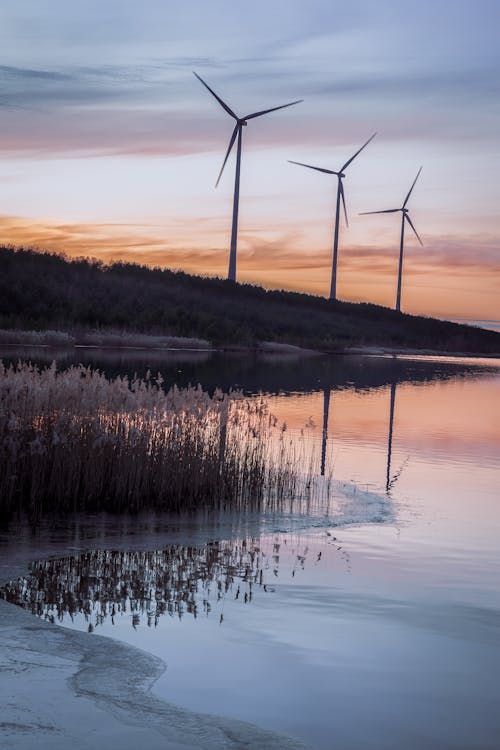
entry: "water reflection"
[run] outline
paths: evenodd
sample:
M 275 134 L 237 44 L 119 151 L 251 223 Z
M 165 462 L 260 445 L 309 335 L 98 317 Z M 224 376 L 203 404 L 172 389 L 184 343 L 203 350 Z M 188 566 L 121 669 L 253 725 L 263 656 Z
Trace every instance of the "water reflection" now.
M 346 386 L 332 387 L 319 362 L 315 392 L 270 396 L 270 409 L 297 431 L 309 420 L 318 423 L 316 469 L 328 471 L 334 449 L 334 477 L 388 494 L 394 502 L 396 526 L 381 523 L 338 529 L 323 524 L 313 532 L 280 533 L 281 549 L 275 549 L 276 533 L 290 524 L 282 519 L 202 512 L 192 518 L 116 517 L 70 519 L 47 525 L 44 536 L 32 537 L 29 530 L 0 534 L 0 581 L 17 576 L 25 560 L 64 554 L 73 568 L 57 572 L 57 561 L 36 564 L 25 580 L 11 584 L 9 596 L 30 610 L 72 626 L 64 601 L 72 596 L 73 628 L 92 628 L 154 653 L 169 666 L 154 688 L 158 696 L 196 711 L 219 712 L 298 736 L 316 750 L 331 750 L 333 736 L 340 746 L 351 749 L 467 747 L 484 750 L 494 747 L 499 734 L 498 703 L 499 539 L 500 376 L 468 377 L 460 365 L 445 378 L 439 362 L 435 379 L 418 385 L 400 378 L 387 361 L 373 380 L 373 389 L 360 389 L 361 375 Z M 90 557 L 70 557 L 71 546 L 158 549 L 155 553 L 90 553 Z M 234 544 L 205 545 L 206 538 L 239 536 Z M 51 581 L 50 595 L 33 576 L 36 571 Z M 106 590 L 107 564 L 116 580 Z M 157 617 L 156 590 L 165 609 Z M 83 582 L 75 574 L 78 564 L 87 577 Z M 9 559 L 17 554 L 19 565 L 9 568 Z M 263 382 L 267 375 L 262 372 L 253 382 Z M 192 547 L 175 545 L 188 539 Z M 157 584 L 155 554 L 159 562 Z
M 59 369 L 63 370 L 79 364 L 90 366 L 94 369 L 100 369 L 114 375 L 127 374 L 131 377 L 136 373 L 142 377 L 148 369 L 156 372 L 166 363 L 168 368 L 173 370 L 180 369 L 185 365 L 195 367 L 207 362 L 212 355 L 211 351 L 145 349 L 123 348 L 103 348 L 90 346 L 64 347 L 51 347 L 26 345 L 20 346 L 12 345 L 8 346 L 2 345 L 0 349 L 0 358 L 5 362 L 30 361 L 40 366 L 47 366 L 56 361 Z
M 405 459 L 397 471 L 391 475 L 392 467 L 392 451 L 394 432 L 394 421 L 397 384 L 395 380 L 390 387 L 388 427 L 385 491 L 389 498 L 393 488 L 400 476 L 408 460 L 409 459 Z M 320 474 L 323 478 L 326 472 L 327 456 L 327 451 L 329 443 L 334 443 L 330 439 L 329 430 L 330 408 L 333 392 L 328 389 L 323 389 L 323 417 L 321 437 L 321 451 Z
M 308 357 L 298 355 L 274 356 L 252 352 L 240 353 L 140 350 L 120 350 L 89 348 L 80 348 L 60 350 L 40 347 L 4 347 L 0 347 L 0 358 L 6 363 L 27 360 L 44 367 L 55 360 L 61 370 L 78 363 L 105 371 L 108 377 L 123 375 L 145 377 L 148 370 L 154 373 L 161 372 L 166 387 L 174 383 L 180 386 L 201 383 L 204 390 L 242 388 L 249 394 L 259 393 L 274 394 L 286 393 L 293 394 L 344 389 L 363 390 L 390 386 L 394 382 L 409 382 L 418 383 L 453 379 L 459 377 L 478 377 L 495 371 L 499 365 L 498 360 L 425 359 L 389 356 L 327 355 Z
M 265 592 L 273 590 L 265 580 L 266 571 L 277 577 L 280 558 L 280 544 L 277 540 L 265 551 L 256 538 L 230 541 L 212 541 L 200 547 L 177 544 L 156 551 L 133 551 L 93 550 L 76 557 L 68 557 L 31 563 L 29 574 L 0 588 L 0 597 L 23 608 L 48 621 L 63 623 L 68 616 L 72 620 L 82 614 L 90 632 L 108 620 L 114 625 L 117 617 L 128 615 L 134 628 L 142 624 L 156 628 L 163 615 L 181 618 L 186 614 L 197 617 L 201 614 L 208 615 L 216 603 L 221 603 L 217 615 L 222 624 L 224 599 L 231 598 L 246 604 L 251 602 L 257 587 Z M 296 555 L 298 563 L 303 567 L 307 554 L 307 550 Z
M 394 428 L 394 419 L 397 382 L 391 383 L 390 396 L 389 419 L 387 450 L 386 481 L 386 494 L 390 496 L 393 488 L 400 476 L 409 458 L 405 459 L 398 470 L 392 475 L 391 474 L 392 451 Z
M 325 476 L 326 455 L 328 440 L 328 426 L 330 402 L 330 395 L 331 393 L 329 389 L 323 389 L 323 418 L 322 435 L 321 458 L 321 463 L 320 472 L 321 476 Z

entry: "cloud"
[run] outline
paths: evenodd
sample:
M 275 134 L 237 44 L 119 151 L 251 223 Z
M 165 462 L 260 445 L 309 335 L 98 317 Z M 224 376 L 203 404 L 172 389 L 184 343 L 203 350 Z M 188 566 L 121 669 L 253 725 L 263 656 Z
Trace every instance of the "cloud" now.
M 370 65 L 353 61 L 333 66 L 325 51 L 313 54 L 318 38 L 333 44 L 338 37 L 313 35 L 301 40 L 300 33 L 295 40 L 263 45 L 263 55 L 220 56 L 212 55 L 147 56 L 134 54 L 130 61 L 120 60 L 36 68 L 0 65 L 1 92 L 0 106 L 9 113 L 3 126 L 2 152 L 27 155 L 81 153 L 154 155 L 176 153 L 171 141 L 179 139 L 181 153 L 192 153 L 218 147 L 216 140 L 222 127 L 223 114 L 190 74 L 193 69 L 203 69 L 214 87 L 238 112 L 301 97 L 307 99 L 304 107 L 294 108 L 293 115 L 270 118 L 262 132 L 262 144 L 271 146 L 277 143 L 331 145 L 333 126 L 336 141 L 345 142 L 359 129 L 359 122 L 367 120 L 386 137 L 408 141 L 414 139 L 443 142 L 496 138 L 500 97 L 500 73 L 498 64 L 481 58 L 471 66 L 453 59 L 439 67 L 431 67 L 424 57 L 418 63 L 395 65 L 384 59 Z M 157 132 L 161 128 L 169 134 L 169 143 Z M 298 54 L 306 41 L 307 56 Z M 116 137 L 116 150 L 109 144 Z M 191 130 L 192 137 L 182 137 Z M 194 123 L 201 125 L 195 133 Z
M 42 250 L 61 252 L 70 257 L 94 257 L 109 262 L 119 260 L 150 265 L 159 265 L 201 272 L 206 272 L 211 268 L 221 268 L 226 265 L 226 252 L 220 248 L 206 248 L 199 250 L 184 246 L 178 239 L 169 239 L 176 225 L 158 227 L 140 223 L 99 223 L 93 224 L 45 221 L 32 221 L 18 217 L 2 216 L 0 220 L 0 241 L 7 245 L 30 247 Z
M 228 260 L 227 233 L 214 221 L 206 220 L 205 246 L 199 247 L 199 237 L 190 236 L 190 228 L 182 218 L 161 226 L 144 223 L 103 223 L 95 224 L 28 220 L 20 217 L 4 216 L 0 218 L 0 243 L 66 253 L 70 257 L 94 257 L 110 263 L 117 260 L 171 268 L 204 275 L 226 277 Z M 403 286 L 404 307 L 408 312 L 454 318 L 461 317 L 498 319 L 500 292 L 500 253 L 495 239 L 489 236 L 460 239 L 445 236 L 426 240 L 425 252 L 409 246 L 405 255 Z M 293 233 L 284 228 L 271 238 L 243 230 L 239 236 L 238 277 L 240 281 L 262 284 L 270 288 L 281 288 L 323 295 L 327 295 L 331 268 L 330 251 L 307 247 L 307 235 Z M 397 269 L 397 253 L 392 247 L 344 246 L 339 257 L 338 290 L 341 300 L 370 301 L 389 306 L 394 304 Z
M 500 240 L 493 236 L 463 236 L 459 237 L 447 235 L 426 238 L 423 248 L 408 244 L 405 248 L 405 261 L 412 267 L 416 269 L 422 264 L 469 270 L 476 269 L 483 272 L 486 268 L 492 272 L 500 269 Z M 352 263 L 369 263 L 372 258 L 377 263 L 381 263 L 385 259 L 393 258 L 397 252 L 394 248 L 372 247 L 361 245 L 356 247 L 350 247 L 347 252 Z
M 367 71 L 356 75 L 335 75 L 326 80 L 308 80 L 307 85 L 309 96 L 320 97 L 335 97 L 342 102 L 362 100 L 365 110 L 369 107 L 378 115 L 383 108 L 390 107 L 391 111 L 399 111 L 402 116 L 407 108 L 420 126 L 419 108 L 435 124 L 438 114 L 449 122 L 451 118 L 451 110 L 458 110 L 462 121 L 474 120 L 476 130 L 478 126 L 477 112 L 473 110 L 484 105 L 491 111 L 499 111 L 498 98 L 500 91 L 500 78 L 498 70 L 489 68 L 470 69 L 419 71 L 386 71 L 381 74 Z
M 37 80 L 39 79 L 53 81 L 65 81 L 72 80 L 71 76 L 67 74 L 53 71 L 39 70 L 12 66 L 0 65 L 0 76 L 3 80 L 4 83 L 10 79 L 33 79 Z
M 158 109 L 176 105 L 174 99 L 185 99 L 190 89 L 191 72 L 193 68 L 209 68 L 215 70 L 225 65 L 211 57 L 178 57 L 174 58 L 165 57 L 154 59 L 143 58 L 139 61 L 77 65 L 68 64 L 57 70 L 49 70 L 0 65 L 0 77 L 4 104 L 21 105 L 25 108 L 52 110 L 75 106 L 101 107 L 103 100 L 110 104 L 126 102 L 130 110 L 141 104 Z
M 51 111 L 55 114 L 61 108 L 80 106 L 98 107 L 104 102 L 128 101 L 130 103 L 147 97 L 147 84 L 151 85 L 154 81 L 148 80 L 144 70 L 137 66 L 133 68 L 122 66 L 113 69 L 100 67 L 67 69 L 60 71 L 34 70 L 4 66 L 0 68 L 0 77 L 2 81 L 2 95 L 4 105 L 21 106 L 25 109 Z
M 37 128 L 33 127 L 33 117 L 21 112 L 15 119 L 4 116 L 0 152 L 4 158 L 28 158 L 104 156 L 176 156 L 224 148 L 224 126 L 216 128 L 205 118 L 187 118 L 182 114 L 158 112 L 154 115 L 133 109 L 120 110 L 104 107 L 99 110 L 67 110 L 56 116 L 48 112 L 38 113 L 36 118 Z
M 180 268 L 200 273 L 224 273 L 227 263 L 226 232 L 216 221 L 205 223 L 206 246 L 197 248 L 197 238 L 189 239 L 189 227 L 183 219 L 159 226 L 142 223 L 83 223 L 30 221 L 19 217 L 2 216 L 0 220 L 0 239 L 7 244 L 31 246 L 64 252 L 71 256 L 95 256 L 107 261 L 122 260 Z M 307 236 L 282 229 L 273 239 L 244 230 L 239 234 L 239 266 L 242 273 L 256 281 L 272 276 L 275 270 L 289 287 L 310 290 L 316 287 L 310 285 L 308 277 L 327 279 L 331 268 L 331 252 L 307 247 Z M 406 277 L 426 275 L 487 278 L 490 285 L 500 278 L 500 248 L 494 237 L 465 238 L 439 237 L 427 240 L 424 250 L 407 246 L 405 256 L 405 273 Z M 359 275 L 364 279 L 394 273 L 397 266 L 397 252 L 391 247 L 345 246 L 340 256 L 340 268 L 350 276 Z

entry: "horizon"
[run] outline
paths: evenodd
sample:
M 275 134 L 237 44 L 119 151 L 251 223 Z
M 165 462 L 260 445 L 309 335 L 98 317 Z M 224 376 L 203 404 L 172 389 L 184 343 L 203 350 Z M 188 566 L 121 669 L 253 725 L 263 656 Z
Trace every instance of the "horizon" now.
M 402 310 L 412 314 L 483 322 L 500 320 L 500 243 L 498 233 L 498 130 L 500 66 L 495 33 L 500 17 L 500 7 L 490 0 L 454 3 L 452 16 L 447 2 L 426 2 L 410 9 L 388 1 L 374 5 L 360 0 L 348 9 L 323 1 L 304 6 L 283 2 L 236 9 L 222 1 L 218 12 L 197 1 L 186 8 L 151 0 L 141 9 L 114 0 L 102 8 L 96 1 L 71 10 L 58 0 L 47 11 L 31 0 L 3 9 L 0 103 L 4 129 L 0 149 L 1 241 L 64 252 L 70 257 L 85 255 L 109 262 L 121 260 L 168 267 L 202 275 L 225 276 L 228 262 L 235 155 L 231 156 L 218 189 L 214 189 L 233 123 L 191 73 L 194 68 L 237 113 L 281 105 L 303 97 L 304 103 L 254 121 L 244 132 L 237 281 L 327 297 L 331 265 L 335 183 L 326 176 L 285 163 L 290 159 L 336 170 L 376 130 L 379 134 L 351 166 L 344 182 L 350 228 L 340 227 L 338 299 L 395 306 L 400 217 L 358 217 L 359 213 L 400 205 L 421 163 L 424 169 L 411 198 L 410 211 L 424 248 L 409 234 L 405 249 Z

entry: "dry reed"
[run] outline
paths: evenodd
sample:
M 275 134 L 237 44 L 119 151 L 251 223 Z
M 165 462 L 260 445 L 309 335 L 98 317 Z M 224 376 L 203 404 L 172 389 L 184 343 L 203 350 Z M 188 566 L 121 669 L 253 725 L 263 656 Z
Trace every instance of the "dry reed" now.
M 110 329 L 90 330 L 74 330 L 70 332 L 57 330 L 40 330 L 0 329 L 0 345 L 46 346 L 57 347 L 72 347 L 79 345 L 107 348 L 189 349 L 211 350 L 212 346 L 208 340 L 200 338 L 169 335 L 155 335 L 136 332 Z
M 209 394 L 198 387 L 164 389 L 161 377 L 144 379 L 121 377 L 110 380 L 101 372 L 80 366 L 58 373 L 55 365 L 41 370 L 27 363 L 6 367 L 0 363 L 0 512 L 27 511 L 34 520 L 48 512 L 95 511 L 126 512 L 150 508 L 177 512 L 207 506 L 222 509 L 262 508 L 263 503 L 276 505 L 297 494 L 300 455 L 272 416 L 264 399 L 245 399 L 240 392 Z M 309 481 L 300 465 L 300 484 L 306 488 Z
M 76 342 L 75 337 L 67 332 L 55 330 L 45 330 L 41 331 L 29 330 L 7 329 L 0 329 L 0 345 L 46 346 L 59 347 L 73 347 Z

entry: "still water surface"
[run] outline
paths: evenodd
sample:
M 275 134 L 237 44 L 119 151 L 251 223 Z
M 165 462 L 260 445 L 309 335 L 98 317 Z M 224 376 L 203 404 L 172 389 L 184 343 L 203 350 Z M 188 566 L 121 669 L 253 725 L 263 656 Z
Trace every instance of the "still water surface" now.
M 132 525 L 114 546 L 78 539 L 71 557 L 35 564 L 17 592 L 33 610 L 65 626 L 94 631 L 140 647 L 161 657 L 168 668 L 153 690 L 168 701 L 198 711 L 236 717 L 301 738 L 312 749 L 464 748 L 478 750 L 500 747 L 500 362 L 378 358 L 258 359 L 206 355 L 154 361 L 143 353 L 101 364 L 105 371 L 161 370 L 167 382 L 200 382 L 206 387 L 239 385 L 249 393 L 267 392 L 272 411 L 285 421 L 292 436 L 307 424 L 311 440 L 317 443 L 317 470 L 359 488 L 350 498 L 350 524 L 326 512 L 299 518 L 263 518 L 172 521 L 136 553 Z M 381 501 L 375 512 L 367 499 L 375 493 Z

